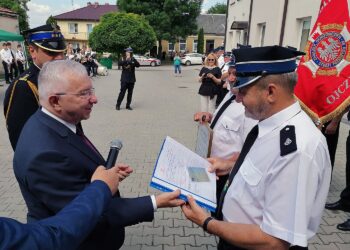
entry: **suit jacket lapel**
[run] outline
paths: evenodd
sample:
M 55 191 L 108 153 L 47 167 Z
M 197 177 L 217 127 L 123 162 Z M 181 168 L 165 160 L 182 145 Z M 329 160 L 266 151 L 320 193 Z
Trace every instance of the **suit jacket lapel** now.
M 92 160 L 98 164 L 104 164 L 105 166 L 105 161 L 102 156 L 95 147 L 95 151 L 83 142 L 81 137 L 71 132 L 72 133 L 68 133 L 68 135 L 67 139 L 69 144 L 76 148 Z M 92 146 L 94 146 L 94 145 L 92 143 Z
M 40 110 L 38 110 L 36 114 L 39 120 L 41 121 L 56 132 L 59 136 L 66 139 L 68 144 L 77 149 L 83 154 L 96 163 L 105 165 L 105 161 L 101 154 L 100 154 L 96 148 L 96 152 L 84 143 L 80 137 L 74 133 L 67 127 L 63 124 L 51 117 L 47 115 Z

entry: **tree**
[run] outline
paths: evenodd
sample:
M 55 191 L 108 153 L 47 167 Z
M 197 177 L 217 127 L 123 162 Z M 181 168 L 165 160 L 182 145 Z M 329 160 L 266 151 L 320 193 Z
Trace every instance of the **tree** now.
M 209 14 L 226 14 L 227 10 L 227 4 L 219 3 L 217 3 L 217 4 L 211 7 L 207 12 Z
M 157 39 L 159 43 L 158 54 L 160 56 L 162 51 L 161 44 L 161 40 L 166 40 L 172 42 L 174 42 L 180 38 L 184 39 L 189 35 L 195 34 L 197 30 L 197 24 L 196 19 L 200 13 L 203 0 L 127 0 L 118 0 L 117 3 L 119 10 L 131 13 L 134 13 L 146 16 L 145 17 L 156 32 Z
M 48 24 L 53 24 L 57 25 L 57 21 L 54 19 L 52 15 L 50 15 L 46 21 L 46 24 L 50 25 Z
M 29 29 L 28 18 L 27 13 L 28 9 L 27 4 L 30 0 L 0 0 L 0 7 L 6 8 L 11 10 L 15 12 L 19 15 L 19 27 L 20 31 L 23 31 Z
M 200 28 L 198 32 L 197 48 L 197 52 L 203 54 L 204 52 L 204 32 L 203 28 Z
M 107 13 L 101 18 L 101 22 L 95 26 L 89 36 L 89 44 L 93 50 L 100 52 L 108 51 L 120 54 L 126 48 L 130 46 L 137 53 L 144 53 L 152 48 L 155 44 L 156 40 L 156 36 L 154 31 L 145 18 L 139 15 L 130 13 Z

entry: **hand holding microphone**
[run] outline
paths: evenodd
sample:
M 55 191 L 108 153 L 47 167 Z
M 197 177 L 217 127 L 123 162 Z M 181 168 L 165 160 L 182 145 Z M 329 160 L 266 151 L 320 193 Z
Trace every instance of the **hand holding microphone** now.
M 120 140 L 116 139 L 114 139 L 110 144 L 110 150 L 107 159 L 106 164 L 106 168 L 108 169 L 113 167 L 114 166 L 115 166 L 119 151 L 122 147 L 122 143 Z M 119 164 L 117 165 L 119 177 L 120 181 L 121 181 L 130 175 L 133 171 L 133 170 L 129 165 L 125 164 Z

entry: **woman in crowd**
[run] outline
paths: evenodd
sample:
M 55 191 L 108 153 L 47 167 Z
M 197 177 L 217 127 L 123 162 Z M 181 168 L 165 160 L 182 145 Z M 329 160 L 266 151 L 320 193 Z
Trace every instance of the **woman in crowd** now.
M 204 65 L 199 74 L 199 82 L 201 82 L 201 85 L 199 89 L 200 101 L 200 112 L 207 112 L 214 113 L 215 109 L 216 99 L 220 86 L 221 82 L 221 71 L 218 65 L 217 58 L 214 53 L 210 53 L 204 61 Z

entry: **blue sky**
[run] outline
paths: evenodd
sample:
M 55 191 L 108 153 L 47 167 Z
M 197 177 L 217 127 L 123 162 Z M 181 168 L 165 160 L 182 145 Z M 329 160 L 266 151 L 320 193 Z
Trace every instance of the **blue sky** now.
M 50 15 L 55 15 L 59 14 L 79 8 L 86 6 L 88 2 L 96 2 L 96 0 L 31 0 L 28 4 L 29 11 L 28 13 L 29 19 L 29 23 L 31 28 L 44 24 Z M 209 8 L 217 3 L 225 3 L 227 0 L 204 0 L 203 2 L 202 11 L 208 10 Z M 115 4 L 117 0 L 100 0 L 99 3 L 102 4 L 106 3 Z

